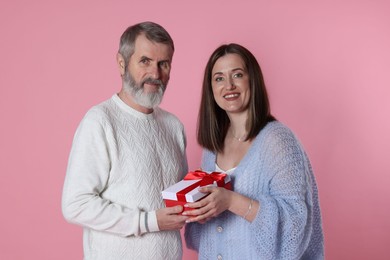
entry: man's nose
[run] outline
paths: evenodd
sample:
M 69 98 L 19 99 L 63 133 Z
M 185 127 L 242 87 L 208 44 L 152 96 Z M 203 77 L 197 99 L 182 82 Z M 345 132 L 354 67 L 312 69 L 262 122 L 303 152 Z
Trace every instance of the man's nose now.
M 154 65 L 150 67 L 150 72 L 149 70 L 150 76 L 154 79 L 159 79 L 161 74 L 160 72 L 160 68 L 156 65 Z

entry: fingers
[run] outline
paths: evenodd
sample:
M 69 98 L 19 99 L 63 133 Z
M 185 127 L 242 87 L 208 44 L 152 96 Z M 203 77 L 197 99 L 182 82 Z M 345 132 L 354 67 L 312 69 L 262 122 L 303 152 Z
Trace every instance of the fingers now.
M 180 229 L 185 225 L 186 221 L 188 218 L 188 216 L 183 216 L 176 213 L 180 213 L 183 207 L 181 206 L 177 206 L 173 207 L 163 208 L 156 211 L 156 215 L 158 224 L 160 230 L 176 230 Z
M 202 201 L 197 203 L 189 204 L 188 207 L 190 209 L 188 209 L 181 214 L 185 215 L 203 215 L 206 213 L 211 211 L 214 207 L 213 204 L 214 206 L 213 202 Z
M 203 193 L 211 193 L 217 189 L 217 187 L 213 186 L 202 186 L 198 188 L 199 191 Z
M 193 203 L 187 203 L 184 207 L 194 208 L 192 209 L 188 209 L 182 214 L 191 217 L 186 221 L 187 223 L 196 221 L 202 223 L 203 223 L 214 217 L 218 216 L 221 213 L 229 208 L 229 203 L 231 194 L 229 194 L 227 190 L 223 188 L 213 187 L 203 187 L 198 190 L 210 193 L 208 196 L 197 202 Z
M 204 214 L 198 215 L 194 217 L 192 217 L 186 220 L 186 223 L 197 222 L 201 223 L 202 224 L 208 221 L 214 217 L 214 213 L 211 211 L 209 211 Z
M 190 203 L 185 204 L 184 207 L 195 208 L 199 208 L 203 207 L 212 201 L 212 196 L 209 195 L 200 200 L 196 202 Z M 216 191 L 217 191 L 218 188 L 213 186 L 204 186 L 198 188 L 200 192 L 205 193 L 212 193 Z
M 205 222 L 214 217 L 217 215 L 218 215 L 216 209 L 208 204 L 207 206 L 191 210 L 187 210 L 183 212 L 183 215 L 186 216 L 191 217 L 185 221 L 187 222 L 185 223 L 196 222 Z
M 184 207 L 189 208 L 191 208 L 183 212 L 183 215 L 190 216 L 198 216 L 197 220 L 198 219 L 202 219 L 205 217 L 200 218 L 199 216 L 202 216 L 209 212 L 213 209 L 215 205 L 213 196 L 209 195 L 199 201 L 185 204 Z M 210 192 L 215 190 L 215 187 L 202 187 L 203 190 L 206 191 Z
M 179 205 L 172 207 L 168 207 L 167 209 L 167 213 L 170 214 L 178 214 L 182 212 L 183 210 L 183 206 Z
M 204 198 L 206 199 L 201 200 L 196 202 L 190 203 L 185 204 L 184 207 L 193 209 L 200 208 L 204 207 L 205 206 L 209 203 L 208 199 Z

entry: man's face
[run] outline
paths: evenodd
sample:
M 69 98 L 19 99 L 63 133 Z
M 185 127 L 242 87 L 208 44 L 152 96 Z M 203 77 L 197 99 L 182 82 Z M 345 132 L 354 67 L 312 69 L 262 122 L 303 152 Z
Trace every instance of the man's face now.
M 147 108 L 154 108 L 160 104 L 169 79 L 173 52 L 168 45 L 149 41 L 142 33 L 136 39 L 134 52 L 130 59 L 123 78 L 123 86 L 126 92 L 131 95 L 136 103 Z

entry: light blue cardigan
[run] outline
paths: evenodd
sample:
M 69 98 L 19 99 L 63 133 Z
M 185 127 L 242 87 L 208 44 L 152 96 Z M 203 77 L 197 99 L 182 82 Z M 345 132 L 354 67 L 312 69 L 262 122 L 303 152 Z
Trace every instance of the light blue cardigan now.
M 242 259 L 246 260 L 253 259 L 265 260 L 272 259 L 279 260 L 308 259 L 312 260 L 324 259 L 324 248 L 322 227 L 317 188 L 309 160 L 301 145 L 291 130 L 279 122 L 275 121 L 267 124 L 254 140 L 248 152 L 237 167 L 231 176 L 234 191 L 260 202 L 260 208 L 255 219 L 251 223 L 239 216 L 227 211 L 204 224 L 192 223 L 186 225 L 185 236 L 187 247 L 194 249 L 199 252 L 199 259 Z M 206 171 L 215 171 L 216 155 L 207 150 L 203 150 L 202 169 Z

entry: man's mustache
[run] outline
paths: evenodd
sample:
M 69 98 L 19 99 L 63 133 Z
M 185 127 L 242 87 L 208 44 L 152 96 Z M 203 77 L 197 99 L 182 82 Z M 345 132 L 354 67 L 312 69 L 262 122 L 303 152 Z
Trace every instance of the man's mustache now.
M 144 80 L 143 80 L 142 84 L 143 86 L 146 82 L 146 84 L 150 84 L 159 85 L 160 87 L 164 87 L 164 86 L 161 80 L 149 78 L 148 78 Z

